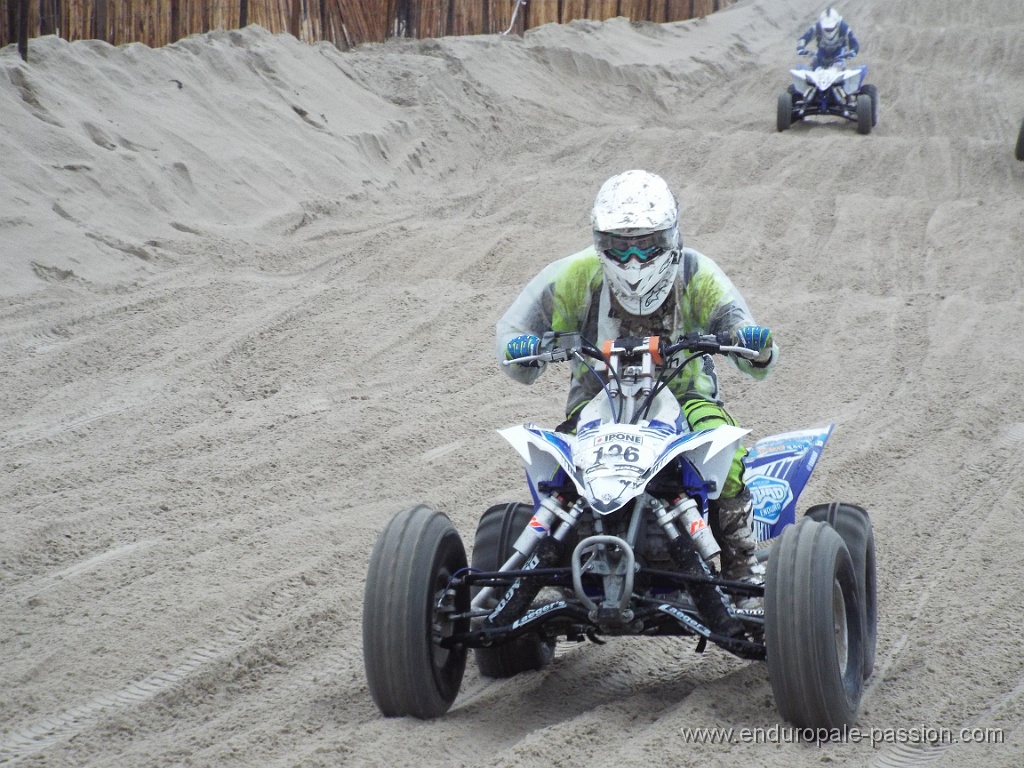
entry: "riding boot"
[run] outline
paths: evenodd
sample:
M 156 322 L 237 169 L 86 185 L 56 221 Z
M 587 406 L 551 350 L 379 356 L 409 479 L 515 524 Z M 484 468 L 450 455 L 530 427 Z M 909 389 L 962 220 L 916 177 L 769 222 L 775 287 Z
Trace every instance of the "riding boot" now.
M 753 508 L 749 491 L 745 487 L 737 496 L 729 498 L 720 498 L 709 502 L 709 520 L 713 533 L 721 548 L 722 577 L 729 580 L 743 581 L 760 585 L 764 583 L 765 567 L 755 556 L 756 541 L 753 530 Z M 762 601 L 758 597 L 739 595 L 733 600 L 737 607 L 747 609 L 757 609 L 762 607 Z

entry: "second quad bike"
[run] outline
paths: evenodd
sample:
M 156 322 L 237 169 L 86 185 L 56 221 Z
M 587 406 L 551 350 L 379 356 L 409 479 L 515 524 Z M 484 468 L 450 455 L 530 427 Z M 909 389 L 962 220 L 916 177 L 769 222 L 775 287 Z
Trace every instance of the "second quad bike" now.
M 828 66 L 814 68 L 800 67 L 789 70 L 792 81 L 787 90 L 778 96 L 777 111 L 777 130 L 781 132 L 790 128 L 793 123 L 815 115 L 830 115 L 840 117 L 856 123 L 858 133 L 867 135 L 877 123 L 878 103 L 877 87 L 864 82 L 867 72 L 867 66 L 845 67 L 845 59 L 839 58 Z

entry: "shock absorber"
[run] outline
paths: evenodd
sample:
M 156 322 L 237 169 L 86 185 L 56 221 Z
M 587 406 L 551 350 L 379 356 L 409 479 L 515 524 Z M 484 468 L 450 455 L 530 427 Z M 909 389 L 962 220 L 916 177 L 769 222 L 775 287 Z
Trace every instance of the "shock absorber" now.
M 658 522 L 662 525 L 668 539 L 668 551 L 676 565 L 686 574 L 700 576 L 711 576 L 711 572 L 698 549 L 698 544 L 689 532 L 681 533 L 673 521 L 690 506 L 684 503 L 689 500 L 693 506 L 692 512 L 696 512 L 696 504 L 691 500 L 687 499 L 678 501 L 658 516 Z M 743 637 L 744 633 L 743 625 L 729 613 L 724 595 L 715 585 L 707 583 L 693 583 L 688 588 L 698 610 L 713 632 L 733 638 Z M 706 532 L 711 535 L 710 529 Z
M 534 562 L 533 557 L 541 543 L 550 538 L 554 539 L 559 545 L 578 524 L 584 505 L 579 499 L 570 509 L 566 510 L 562 499 L 556 495 L 542 495 L 529 525 L 525 527 L 513 545 L 512 553 L 506 562 L 501 565 L 499 571 L 505 571 L 543 567 Z M 496 596 L 496 587 L 486 586 L 473 598 L 472 609 L 479 609 L 489 604 Z M 550 553 L 542 553 L 544 561 L 553 558 Z M 511 587 L 518 590 L 520 579 Z M 555 564 L 559 558 L 554 557 Z
M 683 496 L 677 499 L 656 518 L 672 539 L 675 533 L 670 533 L 670 525 L 674 531 L 676 520 L 693 540 L 699 553 L 705 561 L 710 561 L 711 558 L 720 553 L 721 549 L 711 529 L 707 524 L 700 512 L 696 501 L 691 498 Z
M 556 495 L 547 495 L 542 497 L 530 523 L 520 535 L 513 546 L 515 552 L 500 570 L 514 570 L 525 560 L 521 570 L 555 567 L 562 561 L 565 548 L 564 540 L 578 524 L 584 503 L 579 499 L 570 509 L 566 510 L 562 498 Z M 537 579 L 518 577 L 506 591 L 486 620 L 489 625 L 502 625 L 519 616 L 530 605 L 542 588 Z

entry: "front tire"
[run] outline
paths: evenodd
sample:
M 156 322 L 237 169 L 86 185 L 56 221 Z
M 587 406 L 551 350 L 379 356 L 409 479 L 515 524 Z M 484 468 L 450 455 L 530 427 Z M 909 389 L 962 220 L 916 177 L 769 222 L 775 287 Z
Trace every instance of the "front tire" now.
M 862 87 L 862 92 L 871 98 L 872 108 L 872 119 L 871 124 L 873 128 L 877 125 L 878 107 L 878 100 L 877 89 L 874 85 L 868 84 Z
M 863 92 L 856 97 L 857 133 L 865 135 L 870 134 L 873 123 L 873 101 L 870 95 Z
M 778 95 L 777 106 L 777 131 L 782 132 L 791 127 L 793 114 L 793 96 L 788 92 L 784 92 Z
M 805 515 L 816 521 L 830 524 L 839 533 L 850 553 L 862 598 L 864 610 L 865 637 L 864 652 L 864 676 L 866 680 L 872 673 L 875 661 L 877 637 L 877 593 L 875 547 L 872 525 L 867 511 L 856 505 L 838 503 L 813 505 Z
M 840 535 L 831 526 L 806 518 L 786 528 L 774 546 L 767 565 L 765 596 L 765 639 L 769 677 L 778 709 L 783 718 L 798 727 L 831 730 L 851 726 L 856 718 L 863 690 L 864 632 L 862 607 L 852 559 Z
M 370 694 L 382 714 L 388 717 L 411 716 L 423 719 L 437 718 L 447 712 L 458 693 L 465 669 L 467 655 L 465 648 L 446 650 L 436 644 L 434 639 L 469 630 L 469 618 L 452 621 L 446 613 L 438 610 L 438 603 L 448 590 L 453 576 L 467 567 L 465 550 L 458 533 L 446 515 L 420 504 L 395 515 L 379 536 L 370 559 L 364 595 L 363 618 L 363 642 L 364 664 Z M 450 602 L 457 613 L 467 613 L 469 608 L 469 588 L 461 587 Z
M 478 524 L 472 555 L 472 568 L 479 571 L 497 571 L 513 553 L 514 544 L 533 516 L 533 505 L 519 503 L 507 503 L 493 506 L 485 511 Z M 554 658 L 555 639 L 543 639 L 527 635 L 501 646 L 490 648 L 478 648 L 473 651 L 481 675 L 490 678 L 508 678 L 525 671 L 541 669 Z

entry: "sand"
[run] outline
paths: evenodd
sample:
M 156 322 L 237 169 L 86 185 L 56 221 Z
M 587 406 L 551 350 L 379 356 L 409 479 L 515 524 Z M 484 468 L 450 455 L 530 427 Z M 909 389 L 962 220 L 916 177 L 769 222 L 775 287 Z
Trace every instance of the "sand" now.
M 882 105 L 877 129 L 861 137 L 851 123 L 822 118 L 777 134 L 774 112 L 799 35 L 821 8 L 809 0 L 745 0 L 708 19 L 662 25 L 613 20 L 536 28 L 525 35 L 386 42 L 345 52 L 252 28 L 194 36 L 164 49 L 33 39 L 27 66 L 9 45 L 0 56 L 0 763 L 22 766 L 771 766 L 1020 766 L 1024 761 L 1024 571 L 1021 554 L 1024 345 L 1024 167 L 1012 154 L 1024 107 L 1024 20 L 1008 0 L 866 0 L 838 5 L 855 29 Z M 381 718 L 366 691 L 360 624 L 367 559 L 376 536 L 393 513 L 420 502 L 448 513 L 468 543 L 485 507 L 527 495 L 516 456 L 495 430 L 520 421 L 560 421 L 566 377 L 553 370 L 530 388 L 503 376 L 492 356 L 493 324 L 537 269 L 587 244 L 589 205 L 605 177 L 636 166 L 663 174 L 680 196 L 685 241 L 725 267 L 782 348 L 778 368 L 761 384 L 723 373 L 726 403 L 754 438 L 831 422 L 837 425 L 800 505 L 843 499 L 870 509 L 877 539 L 880 598 L 878 657 L 857 725 L 864 729 L 999 729 L 1003 744 L 797 743 L 783 739 L 765 667 L 683 639 L 622 639 L 562 648 L 549 669 L 498 682 L 481 678 L 472 662 L 451 713 L 434 722 Z M 761 728 L 767 743 L 688 744 L 683 727 Z

